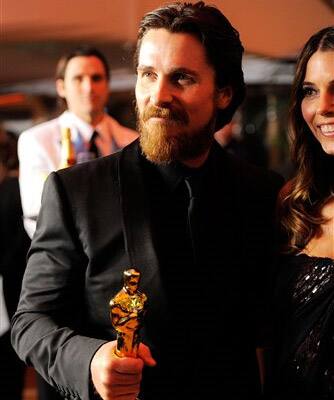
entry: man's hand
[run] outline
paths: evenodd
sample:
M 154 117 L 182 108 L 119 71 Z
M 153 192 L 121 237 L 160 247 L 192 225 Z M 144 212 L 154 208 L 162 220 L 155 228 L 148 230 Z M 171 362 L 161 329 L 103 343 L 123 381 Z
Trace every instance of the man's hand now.
M 151 366 L 155 366 L 156 362 L 152 357 L 149 348 L 140 342 L 137 358 L 131 358 L 127 357 L 121 358 L 115 354 L 116 340 L 105 344 L 99 348 L 92 359 L 90 368 L 93 383 L 96 390 L 103 400 L 135 400 L 140 390 L 140 384 L 144 365 Z

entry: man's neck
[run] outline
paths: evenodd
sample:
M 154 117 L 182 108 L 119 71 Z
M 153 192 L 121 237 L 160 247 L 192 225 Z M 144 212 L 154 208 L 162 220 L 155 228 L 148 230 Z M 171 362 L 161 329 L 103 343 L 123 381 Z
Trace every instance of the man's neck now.
M 210 149 L 207 150 L 207 151 L 198 157 L 197 157 L 193 159 L 185 160 L 181 160 L 181 163 L 190 168 L 198 168 L 202 166 L 204 164 L 208 157 Z
M 74 114 L 79 118 L 88 124 L 95 128 L 102 120 L 104 116 L 104 112 L 96 114 L 79 115 L 75 113 Z
M 96 116 L 92 116 L 91 119 L 91 120 L 90 124 L 95 128 L 102 120 L 104 116 L 104 113 L 100 113 Z

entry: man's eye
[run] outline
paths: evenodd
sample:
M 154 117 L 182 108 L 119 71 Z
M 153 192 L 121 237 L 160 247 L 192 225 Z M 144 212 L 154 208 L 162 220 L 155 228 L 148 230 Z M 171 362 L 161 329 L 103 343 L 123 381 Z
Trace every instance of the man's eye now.
M 175 82 L 181 85 L 185 85 L 194 83 L 194 79 L 192 76 L 182 73 L 176 73 L 173 78 L 174 82 Z
M 144 78 L 153 79 L 154 77 L 154 75 L 152 71 L 144 71 L 141 73 L 141 77 Z
M 95 82 L 99 82 L 103 80 L 105 78 L 101 75 L 93 75 L 92 77 L 92 81 Z

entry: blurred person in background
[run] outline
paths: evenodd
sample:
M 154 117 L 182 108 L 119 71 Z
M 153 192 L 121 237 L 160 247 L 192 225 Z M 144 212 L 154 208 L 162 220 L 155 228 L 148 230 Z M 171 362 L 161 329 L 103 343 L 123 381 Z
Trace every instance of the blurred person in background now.
M 274 385 L 272 398 L 276 400 L 294 399 L 299 400 L 307 400 L 334 399 L 334 208 L 334 25 L 316 33 L 306 43 L 297 61 L 296 72 L 292 93 L 290 113 L 290 130 L 292 138 L 292 154 L 295 165 L 296 175 L 282 190 L 279 199 L 279 219 L 284 236 L 284 254 L 279 266 L 275 305 L 276 309 L 276 336 L 274 352 Z
M 19 297 L 23 275 L 26 263 L 26 256 L 30 242 L 29 238 L 26 233 L 23 226 L 22 212 L 18 180 L 18 172 L 17 139 L 15 135 L 0 128 L 0 242 L 0 352 L 1 356 L 0 369 L 0 399 L 5 400 L 21 400 L 25 369 L 23 364 L 19 359 L 11 345 L 10 341 L 9 320 L 13 315 L 16 309 Z
M 268 166 L 268 152 L 263 142 L 259 139 L 257 135 L 248 133 L 243 131 L 242 118 L 242 112 L 237 110 L 231 122 L 216 132 L 215 133 L 215 138 L 217 141 L 225 150 L 250 163 L 257 166 L 267 168 Z
M 119 150 L 138 137 L 136 132 L 119 124 L 115 119 L 105 113 L 105 108 L 109 95 L 109 86 L 110 72 L 108 63 L 104 55 L 97 49 L 90 47 L 79 47 L 61 57 L 56 67 L 56 87 L 60 102 L 67 109 L 58 118 L 45 122 L 23 132 L 19 138 L 18 151 L 21 169 L 19 177 L 25 228 L 31 238 L 36 228 L 36 222 L 40 207 L 42 189 L 46 178 L 50 172 L 59 169 L 61 162 L 61 128 L 70 128 L 71 136 L 78 162 L 88 153 L 97 156 L 106 156 Z

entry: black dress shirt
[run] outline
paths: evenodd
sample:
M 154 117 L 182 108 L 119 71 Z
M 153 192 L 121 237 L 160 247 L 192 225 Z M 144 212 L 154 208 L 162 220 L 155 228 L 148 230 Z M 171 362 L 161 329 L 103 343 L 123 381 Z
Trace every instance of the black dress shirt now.
M 249 337 L 247 341 L 242 339 L 242 325 L 245 321 L 240 310 L 243 300 L 240 290 L 240 265 L 235 269 L 232 260 L 238 260 L 238 244 L 223 240 L 224 224 L 227 228 L 236 222 L 229 212 L 229 205 L 220 202 L 221 195 L 215 171 L 215 150 L 213 149 L 204 165 L 198 169 L 187 168 L 181 164 L 175 163 L 164 166 L 157 166 L 143 159 L 145 184 L 150 202 L 152 232 L 161 270 L 161 275 L 168 304 L 168 310 L 164 318 L 164 322 L 155 333 L 160 351 L 153 353 L 158 362 L 157 368 L 144 370 L 146 374 L 151 375 L 149 395 L 144 389 L 145 399 L 200 399 L 220 395 L 220 387 L 224 386 L 224 393 L 233 393 L 235 399 L 244 398 L 245 393 L 258 393 L 254 340 Z M 188 220 L 189 191 L 185 182 L 190 176 L 197 186 L 196 225 L 195 232 L 190 232 Z

